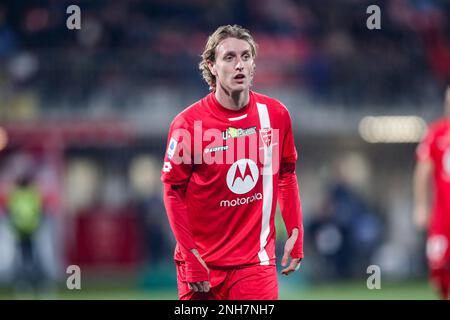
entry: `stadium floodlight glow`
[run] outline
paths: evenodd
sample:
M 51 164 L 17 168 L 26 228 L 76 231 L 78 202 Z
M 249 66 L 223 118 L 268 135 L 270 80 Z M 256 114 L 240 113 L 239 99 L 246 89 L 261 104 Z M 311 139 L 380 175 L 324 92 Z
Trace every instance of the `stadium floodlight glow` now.
M 8 136 L 6 130 L 1 127 L 0 128 L 0 151 L 1 151 L 6 148 L 6 147 L 8 143 Z
M 130 165 L 128 175 L 132 186 L 139 195 L 146 196 L 155 191 L 156 181 L 159 180 L 159 163 L 157 163 L 157 160 L 149 155 L 140 155 L 133 159 Z
M 359 132 L 361 136 L 366 142 L 373 143 L 416 143 L 420 141 L 424 134 L 427 128 L 426 122 L 421 118 L 417 116 L 367 116 L 360 121 L 359 128 Z

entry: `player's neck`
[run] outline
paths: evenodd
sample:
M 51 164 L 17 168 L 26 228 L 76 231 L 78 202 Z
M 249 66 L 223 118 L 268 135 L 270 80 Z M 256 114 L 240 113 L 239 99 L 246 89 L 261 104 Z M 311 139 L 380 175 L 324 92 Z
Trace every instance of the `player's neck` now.
M 222 106 L 227 109 L 234 110 L 240 110 L 248 104 L 249 100 L 249 88 L 243 91 L 235 92 L 230 92 L 219 86 L 218 86 L 215 92 L 215 97 L 220 104 Z

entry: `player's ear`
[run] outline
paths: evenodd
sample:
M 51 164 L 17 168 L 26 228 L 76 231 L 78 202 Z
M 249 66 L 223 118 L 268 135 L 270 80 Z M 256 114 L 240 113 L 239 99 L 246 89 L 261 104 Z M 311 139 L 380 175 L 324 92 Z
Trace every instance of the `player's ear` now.
M 217 71 L 215 65 L 215 63 L 210 60 L 208 60 L 208 66 L 211 73 L 215 76 L 217 76 Z

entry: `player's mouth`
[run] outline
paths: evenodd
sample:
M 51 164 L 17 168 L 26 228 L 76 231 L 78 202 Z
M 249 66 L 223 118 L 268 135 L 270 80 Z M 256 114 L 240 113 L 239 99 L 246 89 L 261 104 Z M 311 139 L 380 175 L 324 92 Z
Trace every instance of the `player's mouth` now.
M 244 81 L 245 77 L 245 75 L 243 74 L 238 74 L 232 78 L 238 82 L 238 83 L 242 83 Z

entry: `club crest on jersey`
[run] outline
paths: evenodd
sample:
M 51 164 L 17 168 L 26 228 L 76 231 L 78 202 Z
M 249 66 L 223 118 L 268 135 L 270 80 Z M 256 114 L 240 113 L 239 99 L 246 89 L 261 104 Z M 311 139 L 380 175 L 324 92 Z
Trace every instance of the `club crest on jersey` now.
M 243 136 L 251 135 L 256 133 L 256 126 L 252 127 L 246 128 L 238 128 L 230 127 L 226 129 L 226 130 L 222 132 L 222 138 L 225 140 L 232 138 L 235 138 Z
M 260 135 L 261 139 L 267 148 L 268 147 L 272 144 L 272 128 L 261 128 L 260 131 Z
M 167 156 L 169 160 L 172 159 L 173 156 L 176 149 L 177 143 L 177 141 L 173 138 L 171 138 L 169 142 L 169 145 L 167 151 Z

